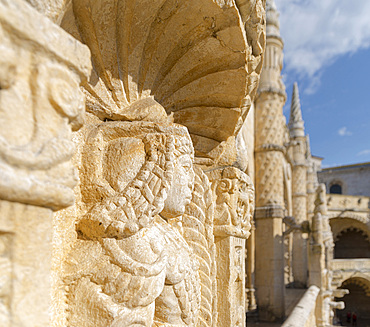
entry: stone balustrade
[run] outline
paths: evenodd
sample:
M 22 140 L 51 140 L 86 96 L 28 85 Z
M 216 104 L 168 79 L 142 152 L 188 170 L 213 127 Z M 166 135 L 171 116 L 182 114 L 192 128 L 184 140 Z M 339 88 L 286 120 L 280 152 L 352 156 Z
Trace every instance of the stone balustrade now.
M 318 296 L 320 290 L 317 286 L 313 285 L 308 288 L 308 289 L 303 296 L 291 313 L 287 320 L 283 323 L 282 327 L 293 327 L 300 326 L 305 327 L 316 326 L 315 318 L 315 314 L 316 300 Z

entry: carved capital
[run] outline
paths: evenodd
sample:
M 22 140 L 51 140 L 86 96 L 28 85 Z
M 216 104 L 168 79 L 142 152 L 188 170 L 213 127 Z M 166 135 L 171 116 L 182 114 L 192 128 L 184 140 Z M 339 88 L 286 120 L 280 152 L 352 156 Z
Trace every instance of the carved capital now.
M 216 201 L 215 206 L 214 233 L 215 236 L 233 236 L 241 238 L 249 238 L 251 226 L 251 221 L 254 209 L 254 188 L 249 176 L 237 168 L 233 167 L 214 169 L 206 173 L 212 183 L 212 187 Z

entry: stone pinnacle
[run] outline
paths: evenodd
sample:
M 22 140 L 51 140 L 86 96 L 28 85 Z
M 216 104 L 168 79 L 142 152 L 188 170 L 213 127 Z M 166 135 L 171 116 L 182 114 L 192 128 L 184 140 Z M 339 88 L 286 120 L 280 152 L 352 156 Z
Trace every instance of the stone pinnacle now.
M 300 103 L 298 87 L 297 83 L 295 81 L 293 88 L 292 100 L 291 104 L 290 117 L 288 126 L 289 128 L 291 138 L 292 137 L 304 136 L 304 122 L 302 118 L 301 106 Z

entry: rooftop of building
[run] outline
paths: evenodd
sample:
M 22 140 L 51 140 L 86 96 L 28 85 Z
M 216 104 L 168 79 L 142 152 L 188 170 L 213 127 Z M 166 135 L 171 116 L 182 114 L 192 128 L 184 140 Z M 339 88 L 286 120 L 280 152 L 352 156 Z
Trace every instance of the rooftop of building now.
M 363 163 L 359 163 L 347 165 L 337 166 L 324 168 L 323 167 L 322 172 L 326 172 L 336 170 L 354 169 L 361 168 L 370 168 L 370 162 L 365 162 Z

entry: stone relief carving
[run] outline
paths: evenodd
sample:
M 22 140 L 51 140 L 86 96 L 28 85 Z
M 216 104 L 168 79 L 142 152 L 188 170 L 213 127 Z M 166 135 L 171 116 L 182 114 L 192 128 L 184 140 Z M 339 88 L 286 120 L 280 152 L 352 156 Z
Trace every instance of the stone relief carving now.
M 82 126 L 84 114 L 84 96 L 80 89 L 80 84 L 86 81 L 91 69 L 90 54 L 89 49 L 22 0 L 0 0 L 0 215 L 0 325 L 5 327 L 12 326 L 27 326 L 31 327 L 48 326 L 50 322 L 51 292 L 51 263 L 52 257 L 53 211 L 72 205 L 74 201 L 73 187 L 77 184 L 77 176 L 70 160 L 74 152 L 74 146 L 71 140 L 73 132 Z
M 195 1 L 173 0 L 139 1 L 119 0 L 100 1 L 82 0 L 73 0 L 62 21 L 62 26 L 74 36 L 89 46 L 94 66 L 94 70 L 89 84 L 84 87 L 87 98 L 87 109 L 102 119 L 128 120 L 164 121 L 168 118 L 188 128 L 194 144 L 196 155 L 214 162 L 223 153 L 226 145 L 238 131 L 247 115 L 257 88 L 259 77 L 265 40 L 265 19 L 263 1 L 242 1 L 204 0 Z M 161 112 L 162 105 L 166 112 Z M 215 150 L 220 145 L 221 149 Z
M 78 202 L 68 213 L 61 211 L 54 223 L 75 211 L 77 240 L 72 244 L 60 244 L 60 239 L 55 240 L 54 268 L 59 269 L 58 261 L 65 259 L 59 273 L 63 275 L 67 296 L 68 326 L 215 326 L 217 322 L 216 248 L 214 236 L 236 237 L 229 248 L 233 254 L 230 273 L 235 293 L 244 294 L 244 239 L 248 237 L 253 206 L 253 187 L 249 177 L 239 170 L 230 167 L 222 170 L 220 182 L 213 179 L 215 190 L 202 169 L 193 167 L 194 147 L 199 155 L 216 165 L 220 156 L 227 158 L 235 146 L 235 135 L 245 119 L 257 88 L 265 41 L 263 0 L 252 1 L 116 0 L 27 0 L 31 5 L 56 23 L 60 23 L 74 38 L 20 0 L 0 0 L 0 112 L 0 170 L 0 198 L 33 206 L 43 206 L 43 215 L 31 208 L 30 219 L 39 230 L 45 217 L 51 218 L 51 210 L 58 210 L 72 205 L 76 194 Z M 4 283 L 0 285 L 0 311 L 6 311 L 10 289 L 7 277 L 12 271 L 10 254 L 11 233 L 1 231 L 0 236 L 0 269 Z M 84 121 L 85 97 L 87 95 L 87 110 L 102 121 L 73 136 L 82 153 L 76 152 L 71 133 L 79 130 Z M 244 306 L 238 303 L 236 326 L 243 326 Z M 79 180 L 70 161 L 74 154 L 73 162 L 80 170 L 81 183 L 74 194 L 73 189 Z M 51 229 L 60 233 L 61 227 L 51 227 L 51 219 L 41 235 L 51 234 Z M 84 41 L 91 51 L 94 70 L 87 84 L 91 67 L 89 50 L 76 40 Z M 0 315 L 0 324 L 6 325 L 8 314 Z M 215 212 L 214 199 L 217 207 L 217 228 L 213 229 Z M 44 310 L 43 322 L 35 325 L 47 325 L 48 313 Z M 192 140 L 185 128 L 172 122 L 184 124 L 189 130 Z M 42 237 L 46 244 L 51 244 L 51 238 Z M 70 247 L 72 251 L 66 256 L 64 251 Z M 103 122 L 103 120 L 121 120 L 117 122 Z
M 89 191 L 82 196 L 91 208 L 77 224 L 78 239 L 69 257 L 65 263 L 65 281 L 69 284 L 69 326 L 132 326 L 136 324 L 147 326 L 195 326 L 199 310 L 200 296 L 200 283 L 198 269 L 198 260 L 178 229 L 172 226 L 180 215 L 184 214 L 186 205 L 190 203 L 194 180 L 192 143 L 185 128 L 178 125 L 158 125 L 153 123 L 135 122 L 136 123 L 114 122 L 99 125 L 90 134 L 85 146 L 85 156 L 86 177 L 91 179 Z M 99 316 L 90 316 L 96 308 Z M 108 172 L 105 168 L 108 163 L 112 169 Z M 95 189 L 95 194 L 90 193 Z
M 214 222 L 214 205 L 211 185 L 205 173 L 198 167 L 194 167 L 195 175 L 194 189 L 191 202 L 186 208 L 185 213 L 182 217 L 181 226 L 182 233 L 185 239 L 193 250 L 199 262 L 199 270 L 201 285 L 201 298 L 198 327 L 212 326 L 216 326 L 217 318 L 217 308 L 216 261 L 216 252 L 213 232 Z
M 0 50 L 2 54 L 0 60 L 0 108 L 1 114 L 0 123 L 2 127 L 0 131 L 0 167 L 2 174 L 0 181 L 0 195 L 2 199 L 58 209 L 71 205 L 74 201 L 73 188 L 77 181 L 73 166 L 68 163 L 74 152 L 74 147 L 71 141 L 71 131 L 79 129 L 83 121 L 84 105 L 84 97 L 79 88 L 80 81 L 85 81 L 90 69 L 89 50 L 48 20 L 35 12 L 26 4 L 20 1 L 5 1 L 0 2 Z M 43 24 L 49 33 L 43 33 L 38 24 Z M 55 39 L 66 44 L 65 48 L 59 47 Z
M 250 178 L 250 177 L 237 168 L 231 167 L 226 167 L 208 172 L 208 175 L 213 183 L 213 190 L 216 198 L 215 205 L 214 236 L 233 236 L 246 239 L 250 236 L 251 221 L 254 210 L 254 187 Z

